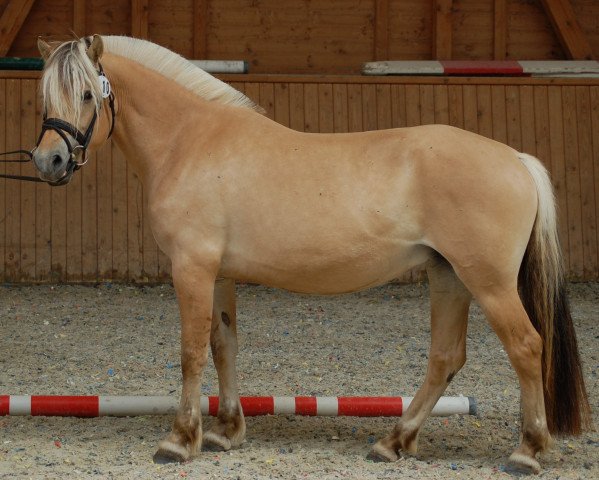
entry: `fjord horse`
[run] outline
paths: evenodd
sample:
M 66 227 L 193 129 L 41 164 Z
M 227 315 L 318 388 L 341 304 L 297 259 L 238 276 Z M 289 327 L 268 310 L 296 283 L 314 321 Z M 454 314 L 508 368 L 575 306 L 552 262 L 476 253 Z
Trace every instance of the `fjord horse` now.
M 411 405 L 392 432 L 373 446 L 370 459 L 396 461 L 401 452 L 416 453 L 418 432 L 440 396 L 466 361 L 466 332 L 470 300 L 475 297 L 503 345 L 518 376 L 521 388 L 522 440 L 509 459 L 519 467 L 540 471 L 536 455 L 550 444 L 550 434 L 578 434 L 588 423 L 589 409 L 574 333 L 565 295 L 561 253 L 557 237 L 555 204 L 548 174 L 538 160 L 495 141 L 453 127 L 437 125 L 349 134 L 309 134 L 290 130 L 266 118 L 248 98 L 164 48 L 140 39 L 95 36 L 55 45 L 37 42 L 46 63 L 41 82 L 46 118 L 33 158 L 41 179 L 55 185 L 66 184 L 84 163 L 87 148 L 97 148 L 111 133 L 143 183 L 152 232 L 161 249 L 170 257 L 181 317 L 182 396 L 171 433 L 159 443 L 154 461 L 184 461 L 196 455 L 202 446 L 227 450 L 241 445 L 246 435 L 236 380 L 236 333 L 234 280 L 253 282 L 305 293 L 336 295 L 386 283 L 419 264 L 426 264 L 431 294 L 431 345 L 427 374 Z M 200 384 L 210 344 L 219 378 L 220 400 L 217 421 L 209 431 L 201 432 Z

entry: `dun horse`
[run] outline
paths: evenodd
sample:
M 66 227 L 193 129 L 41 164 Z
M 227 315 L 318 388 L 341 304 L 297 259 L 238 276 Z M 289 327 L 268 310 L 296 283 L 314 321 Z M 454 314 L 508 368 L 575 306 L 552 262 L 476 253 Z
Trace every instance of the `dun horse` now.
M 427 374 L 411 405 L 390 434 L 376 443 L 369 456 L 374 460 L 395 461 L 402 452 L 416 453 L 419 429 L 451 380 L 465 363 L 468 310 L 474 296 L 509 356 L 521 386 L 522 440 L 509 459 L 517 466 L 537 472 L 541 469 L 535 455 L 550 444 L 550 434 L 577 434 L 589 423 L 589 409 L 573 328 L 564 291 L 561 254 L 556 231 L 555 203 L 549 177 L 538 160 L 495 141 L 455 128 L 438 125 L 349 134 L 310 134 L 293 131 L 267 119 L 247 97 L 162 47 L 132 38 L 95 36 L 52 46 L 40 40 L 38 45 L 46 63 L 41 83 L 46 117 L 33 157 L 41 179 L 53 185 L 66 184 L 85 161 L 87 148 L 97 148 L 111 134 L 141 179 L 148 202 L 151 229 L 160 247 L 170 258 L 181 318 L 182 396 L 171 433 L 158 444 L 155 462 L 186 461 L 202 448 L 232 449 L 243 443 L 246 429 L 236 384 L 236 329 L 234 280 L 253 282 L 312 294 L 338 294 L 382 284 L 425 262 L 431 289 L 431 344 Z M 218 417 L 211 429 L 203 433 L 200 409 L 200 384 L 210 345 L 218 374 L 220 402 Z

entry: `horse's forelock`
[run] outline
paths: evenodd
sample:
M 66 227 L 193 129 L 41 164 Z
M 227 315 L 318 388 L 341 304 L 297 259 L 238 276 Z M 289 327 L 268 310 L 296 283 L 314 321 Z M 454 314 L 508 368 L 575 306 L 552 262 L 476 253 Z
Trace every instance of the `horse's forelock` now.
M 85 90 L 91 91 L 97 110 L 102 98 L 96 70 L 86 53 L 85 40 L 76 40 L 64 43 L 57 47 L 46 62 L 41 82 L 41 87 L 45 112 L 51 111 L 59 118 L 77 124 L 79 123 L 81 112 L 81 99 Z

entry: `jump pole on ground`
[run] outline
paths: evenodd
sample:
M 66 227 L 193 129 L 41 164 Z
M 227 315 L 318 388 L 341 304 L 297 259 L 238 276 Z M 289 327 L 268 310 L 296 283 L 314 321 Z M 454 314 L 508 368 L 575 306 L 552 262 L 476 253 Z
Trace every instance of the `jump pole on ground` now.
M 178 399 L 171 396 L 87 396 L 39 395 L 0 395 L 0 416 L 63 416 L 84 417 L 158 415 L 174 414 L 178 406 Z M 401 416 L 414 397 L 405 396 L 395 397 L 303 397 L 249 396 L 240 398 L 244 416 L 279 415 L 380 417 Z M 477 415 L 477 402 L 473 397 L 458 396 L 456 397 L 441 397 L 432 411 L 432 416 L 467 415 Z M 215 396 L 201 396 L 201 410 L 203 415 L 217 416 L 219 398 Z

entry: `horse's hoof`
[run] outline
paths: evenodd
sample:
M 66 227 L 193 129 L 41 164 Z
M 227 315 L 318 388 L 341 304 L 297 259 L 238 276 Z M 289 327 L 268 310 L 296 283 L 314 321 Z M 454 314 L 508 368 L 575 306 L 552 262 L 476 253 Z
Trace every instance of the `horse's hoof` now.
M 182 456 L 170 451 L 158 450 L 153 457 L 153 462 L 156 464 L 182 463 L 186 460 Z
M 153 462 L 157 464 L 182 463 L 188 460 L 188 454 L 185 448 L 170 442 L 160 442 L 159 447 L 157 451 L 153 457 Z
M 520 453 L 513 453 L 509 458 L 509 462 L 506 466 L 505 472 L 513 476 L 524 476 L 533 474 L 537 474 L 541 472 L 541 466 L 535 459 Z
M 366 459 L 376 463 L 389 462 L 391 462 L 391 460 L 375 451 L 371 451 L 367 456 Z
M 231 442 L 228 438 L 221 435 L 216 434 L 213 432 L 209 431 L 204 433 L 202 445 L 202 450 L 212 452 L 221 452 L 230 450 L 232 447 Z
M 366 459 L 377 463 L 384 462 L 392 462 L 396 461 L 400 458 L 397 453 L 382 446 L 378 444 L 376 444 L 367 456 Z

